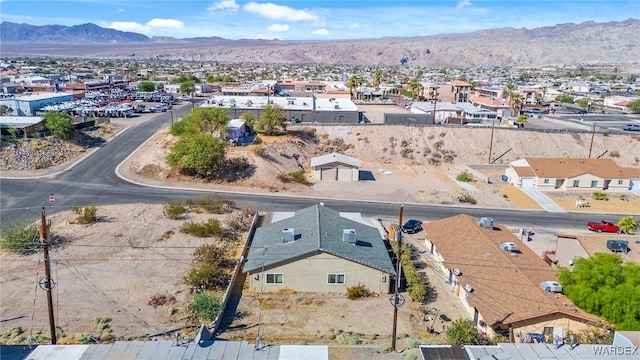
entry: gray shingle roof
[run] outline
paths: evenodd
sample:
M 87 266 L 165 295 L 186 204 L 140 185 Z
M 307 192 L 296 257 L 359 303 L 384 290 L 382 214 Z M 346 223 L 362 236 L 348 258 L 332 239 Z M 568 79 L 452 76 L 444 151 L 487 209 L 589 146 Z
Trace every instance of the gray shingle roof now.
M 268 268 L 323 252 L 328 253 L 376 269 L 392 274 L 395 272 L 380 232 L 374 227 L 341 216 L 339 212 L 321 205 L 316 205 L 297 211 L 293 216 L 256 229 L 246 262 L 244 266 L 244 272 L 258 271 L 263 268 Z M 343 229 L 355 229 L 357 241 L 355 245 L 343 241 Z M 287 243 L 283 242 L 282 232 L 284 228 L 295 229 L 295 241 Z
M 352 167 L 359 168 L 361 167 L 361 163 L 359 159 L 342 154 L 337 153 L 333 153 L 327 154 L 312 158 L 310 163 L 311 167 L 314 167 L 332 163 L 337 162 L 352 166 Z

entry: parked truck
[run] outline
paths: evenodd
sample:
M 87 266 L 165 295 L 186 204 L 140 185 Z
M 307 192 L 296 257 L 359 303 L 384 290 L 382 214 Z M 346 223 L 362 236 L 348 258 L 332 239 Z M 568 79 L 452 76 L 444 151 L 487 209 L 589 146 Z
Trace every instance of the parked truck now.
M 598 232 L 619 233 L 620 229 L 617 225 L 610 221 L 604 220 L 603 220 L 599 222 L 588 222 L 587 225 L 588 230 L 596 232 Z

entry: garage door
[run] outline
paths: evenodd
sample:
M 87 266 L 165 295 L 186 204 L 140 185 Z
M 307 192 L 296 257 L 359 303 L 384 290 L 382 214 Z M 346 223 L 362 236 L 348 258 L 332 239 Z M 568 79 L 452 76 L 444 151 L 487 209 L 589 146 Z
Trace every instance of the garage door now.
M 323 180 L 337 180 L 337 175 L 338 177 L 337 170 L 339 169 L 335 168 L 331 168 L 327 169 L 320 170 L 322 171 L 321 178 Z
M 630 190 L 633 190 L 640 191 L 640 179 L 631 179 L 630 182 Z
M 340 168 L 338 171 L 338 180 L 343 181 L 352 181 L 355 179 L 352 179 L 353 174 L 353 170 L 349 168 Z
M 521 181 L 521 187 L 524 188 L 533 188 L 533 178 L 522 178 Z

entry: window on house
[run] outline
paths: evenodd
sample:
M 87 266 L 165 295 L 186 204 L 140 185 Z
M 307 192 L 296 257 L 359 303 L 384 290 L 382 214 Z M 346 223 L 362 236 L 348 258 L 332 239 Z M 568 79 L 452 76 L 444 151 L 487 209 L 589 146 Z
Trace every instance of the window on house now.
M 591 186 L 592 188 L 596 188 L 598 185 L 598 181 L 596 180 L 592 180 L 591 182 Z
M 619 185 L 623 185 L 624 180 L 621 179 L 617 181 L 618 186 Z
M 546 178 L 545 180 L 544 178 L 544 184 L 549 184 L 550 180 L 551 179 Z
M 580 181 L 578 180 L 574 180 L 573 183 L 573 187 L 579 187 L 580 185 Z
M 343 274 L 328 274 L 328 284 L 344 284 L 345 282 L 345 275 Z
M 271 274 L 266 274 L 266 283 L 269 284 L 283 284 L 283 279 L 284 277 L 282 273 L 275 273 Z

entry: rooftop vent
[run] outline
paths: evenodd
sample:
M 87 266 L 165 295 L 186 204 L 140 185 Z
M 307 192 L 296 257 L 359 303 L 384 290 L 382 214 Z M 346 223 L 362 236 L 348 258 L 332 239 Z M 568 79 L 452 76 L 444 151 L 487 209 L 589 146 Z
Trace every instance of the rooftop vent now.
M 282 239 L 283 243 L 287 243 L 292 242 L 295 240 L 295 232 L 294 228 L 283 228 L 282 231 Z
M 352 244 L 356 244 L 356 230 L 352 229 L 343 229 L 343 240 L 345 243 Z
M 334 104 L 334 109 L 340 109 L 340 105 L 337 103 Z
M 513 242 L 501 242 L 500 244 L 500 248 L 505 251 L 514 252 L 515 252 L 518 250 L 516 244 Z
M 457 276 L 461 276 L 462 274 L 460 270 L 456 268 L 457 269 L 453 269 L 453 273 Z
M 479 221 L 478 220 L 477 225 L 483 228 L 493 229 L 494 225 L 494 221 L 492 218 L 488 217 L 481 217 Z
M 470 293 L 474 291 L 472 290 L 474 290 L 470 284 L 466 284 L 464 287 L 466 291 Z

